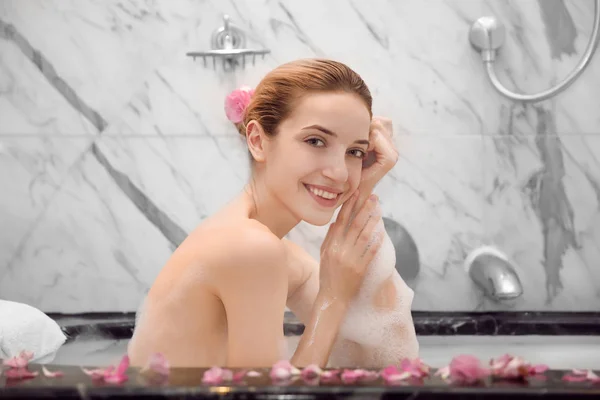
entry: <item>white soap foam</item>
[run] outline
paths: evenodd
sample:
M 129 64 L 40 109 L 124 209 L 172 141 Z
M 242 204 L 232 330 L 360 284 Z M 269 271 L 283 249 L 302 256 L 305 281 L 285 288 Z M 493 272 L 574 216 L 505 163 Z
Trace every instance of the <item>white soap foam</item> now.
M 369 266 L 367 273 L 358 294 L 349 307 L 330 358 L 331 364 L 337 366 L 383 367 L 390 364 L 397 363 L 404 358 L 414 358 L 418 356 L 418 343 L 411 314 L 411 307 L 414 293 L 405 283 L 395 269 L 396 258 L 393 244 L 389 236 L 385 233 L 382 245 L 376 256 Z M 375 307 L 374 301 L 383 284 L 388 279 L 392 279 L 396 294 L 395 304 L 391 310 L 380 310 Z M 357 343 L 363 348 L 359 361 L 356 355 L 351 354 Z M 378 228 L 385 231 L 383 221 Z

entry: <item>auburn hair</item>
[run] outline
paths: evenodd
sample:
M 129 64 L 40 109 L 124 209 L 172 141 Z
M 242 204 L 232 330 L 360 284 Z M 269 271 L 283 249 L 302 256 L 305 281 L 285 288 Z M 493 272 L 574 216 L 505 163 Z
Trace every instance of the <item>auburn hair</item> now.
M 267 135 L 272 136 L 277 134 L 279 125 L 290 115 L 294 107 L 303 96 L 310 93 L 327 92 L 343 92 L 356 94 L 364 103 L 372 118 L 372 96 L 367 86 L 359 74 L 343 63 L 326 59 L 300 59 L 281 65 L 268 73 L 257 86 L 250 102 L 244 113 L 242 121 L 236 125 L 239 132 L 245 136 L 247 124 L 255 119 L 261 126 Z

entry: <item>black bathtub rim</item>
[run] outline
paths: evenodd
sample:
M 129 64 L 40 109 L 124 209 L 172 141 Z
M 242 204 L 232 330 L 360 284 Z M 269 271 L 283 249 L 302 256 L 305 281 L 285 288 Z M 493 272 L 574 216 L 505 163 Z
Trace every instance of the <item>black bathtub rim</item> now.
M 414 311 L 412 315 L 417 336 L 459 336 L 464 335 L 475 336 L 518 336 L 529 335 L 552 336 L 600 336 L 600 312 L 440 312 Z M 83 337 L 97 337 L 116 340 L 131 339 L 135 325 L 135 313 L 96 313 L 74 314 L 47 313 L 47 315 L 59 324 L 69 343 Z M 304 325 L 295 319 L 291 313 L 286 313 L 283 329 L 285 336 L 300 336 L 304 330 Z M 78 319 L 77 323 L 63 322 Z

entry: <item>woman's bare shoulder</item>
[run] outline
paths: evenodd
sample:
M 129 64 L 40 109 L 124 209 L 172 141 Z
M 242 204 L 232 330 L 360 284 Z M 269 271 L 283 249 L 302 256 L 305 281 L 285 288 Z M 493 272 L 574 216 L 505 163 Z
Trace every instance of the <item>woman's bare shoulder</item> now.
M 199 249 L 197 253 L 203 264 L 212 270 L 218 270 L 220 276 L 232 271 L 267 268 L 272 271 L 273 268 L 284 267 L 287 259 L 287 252 L 284 242 L 258 221 L 251 219 L 241 219 L 236 221 L 212 221 L 208 226 L 198 228 L 190 242 L 194 248 Z

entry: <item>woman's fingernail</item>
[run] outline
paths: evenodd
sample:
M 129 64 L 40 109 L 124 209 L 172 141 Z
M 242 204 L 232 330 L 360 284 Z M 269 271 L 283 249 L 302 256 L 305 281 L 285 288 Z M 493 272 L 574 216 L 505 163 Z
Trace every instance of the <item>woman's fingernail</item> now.
M 375 194 L 371 194 L 369 198 L 371 201 L 377 201 L 377 196 Z

